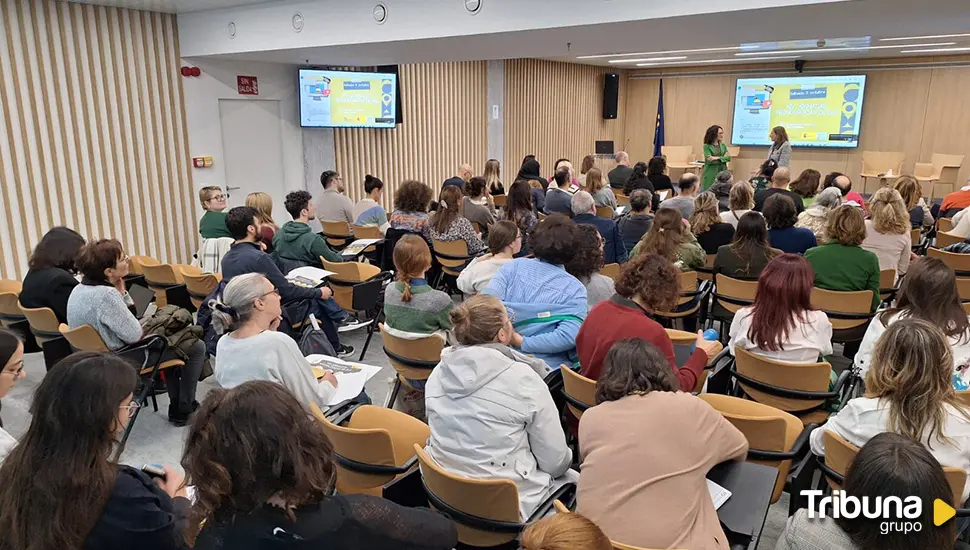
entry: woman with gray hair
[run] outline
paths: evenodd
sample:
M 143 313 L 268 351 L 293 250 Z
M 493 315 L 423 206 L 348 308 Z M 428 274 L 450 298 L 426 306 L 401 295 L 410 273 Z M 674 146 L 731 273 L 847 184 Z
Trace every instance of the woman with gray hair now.
M 816 237 L 819 246 L 828 242 L 828 237 L 826 228 L 829 213 L 835 208 L 841 205 L 842 201 L 841 191 L 837 188 L 833 187 L 829 187 L 816 196 L 813 204 L 799 215 L 796 227 L 805 228 L 812 230 Z
M 315 377 L 312 366 L 303 355 L 295 341 L 287 335 L 276 331 L 281 319 L 281 299 L 278 291 L 266 277 L 257 272 L 234 277 L 225 288 L 221 298 L 209 301 L 216 333 L 223 334 L 217 345 L 215 372 L 216 381 L 228 390 L 251 380 L 264 380 L 278 383 L 289 389 L 304 406 L 314 403 L 325 410 L 336 389 L 337 381 L 332 372 L 326 370 L 319 382 Z

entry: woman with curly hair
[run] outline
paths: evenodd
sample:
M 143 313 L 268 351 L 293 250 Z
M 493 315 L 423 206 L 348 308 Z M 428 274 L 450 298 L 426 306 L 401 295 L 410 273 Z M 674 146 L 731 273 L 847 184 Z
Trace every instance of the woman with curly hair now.
M 410 180 L 403 183 L 395 195 L 394 208 L 389 220 L 390 228 L 410 232 L 419 233 L 428 238 L 428 208 L 433 198 L 432 188 L 420 181 Z
M 336 476 L 332 446 L 319 420 L 307 415 L 298 401 L 284 387 L 269 381 L 250 381 L 230 390 L 216 389 L 210 392 L 192 420 L 181 465 L 195 485 L 195 502 L 187 538 L 195 540 L 195 550 L 288 548 L 296 546 L 374 548 L 408 550 L 448 550 L 458 542 L 455 524 L 438 513 L 422 508 L 407 508 L 371 495 L 333 495 Z
M 625 264 L 615 284 L 616 293 L 611 299 L 601 302 L 592 308 L 576 339 L 582 375 L 595 380 L 601 377 L 606 354 L 615 342 L 628 338 L 641 338 L 656 346 L 667 359 L 670 367 L 676 375 L 678 387 L 684 391 L 692 391 L 707 362 L 714 354 L 717 344 L 703 339 L 702 334 L 698 332 L 696 348 L 690 358 L 682 367 L 677 368 L 672 341 L 662 326 L 651 317 L 656 312 L 671 311 L 676 305 L 680 293 L 679 272 L 668 260 L 656 255 L 644 255 Z
M 679 210 L 671 208 L 665 208 L 660 210 L 655 214 L 653 223 L 648 231 L 630 253 L 631 259 L 643 255 L 656 254 L 675 264 L 682 271 L 690 271 L 705 265 L 706 259 L 705 253 L 690 230 L 686 226 Z
M 728 549 L 728 544 L 707 488 L 706 475 L 715 465 L 728 460 L 743 460 L 748 450 L 747 438 L 711 405 L 689 393 L 681 391 L 664 355 L 648 341 L 634 337 L 617 342 L 607 353 L 605 371 L 596 386 L 596 406 L 584 412 L 579 431 L 580 452 L 583 462 L 577 496 L 577 511 L 599 525 L 610 539 L 639 547 L 657 548 Z
M 908 271 L 912 252 L 911 227 L 909 213 L 898 191 L 887 187 L 882 187 L 871 197 L 869 205 L 870 219 L 866 221 L 866 237 L 862 244 L 862 248 L 874 252 L 879 259 L 880 270 L 894 269 L 900 278 Z
M 604 261 L 603 240 L 596 227 L 591 225 L 579 224 L 577 228 L 579 232 L 573 256 L 564 266 L 566 271 L 578 279 L 587 288 L 587 302 L 590 308 L 602 301 L 611 298 L 615 292 L 613 280 L 599 273 Z
M 723 222 L 719 214 L 718 201 L 714 194 L 710 192 L 700 193 L 695 200 L 694 210 L 689 220 L 692 232 L 696 237 L 698 243 L 708 255 L 716 254 L 719 248 L 730 243 L 734 235 L 735 227 L 729 223 Z

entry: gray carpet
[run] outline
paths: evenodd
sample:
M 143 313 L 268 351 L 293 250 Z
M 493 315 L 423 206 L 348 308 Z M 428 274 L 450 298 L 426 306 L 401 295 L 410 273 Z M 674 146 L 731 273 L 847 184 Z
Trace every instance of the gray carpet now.
M 166 464 L 181 469 L 179 464 L 184 444 L 185 428 L 176 428 L 167 421 L 168 396 L 163 394 L 158 396 L 160 412 L 155 414 L 150 407 L 140 413 L 121 459 L 123 463 L 138 467 L 150 463 Z M 41 353 L 29 354 L 25 359 L 26 378 L 20 381 L 3 400 L 2 415 L 5 429 L 15 437 L 22 436 L 29 422 L 28 410 L 30 398 L 46 371 Z M 365 363 L 385 367 L 382 371 L 368 382 L 366 389 L 376 405 L 382 405 L 389 391 L 389 381 L 394 376 L 382 349 L 380 332 L 373 337 L 364 360 Z M 787 517 L 788 497 L 784 494 L 780 501 L 770 508 L 759 548 L 771 550 L 783 530 Z M 342 340 L 360 350 L 364 342 L 365 334 L 363 330 L 341 334 Z M 210 379 L 199 385 L 198 396 L 200 401 L 208 391 L 218 386 Z

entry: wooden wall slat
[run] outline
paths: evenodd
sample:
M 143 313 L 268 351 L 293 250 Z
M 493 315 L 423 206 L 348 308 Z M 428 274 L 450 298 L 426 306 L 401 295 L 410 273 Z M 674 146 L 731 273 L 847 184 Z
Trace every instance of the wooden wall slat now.
M 188 262 L 195 245 L 192 187 L 189 172 L 175 15 L 69 3 L 58 0 L 0 0 L 0 201 L 0 278 L 19 279 L 26 273 L 28 256 L 42 235 L 53 226 L 67 225 L 89 238 L 114 237 L 122 241 L 130 254 L 148 254 L 168 262 Z

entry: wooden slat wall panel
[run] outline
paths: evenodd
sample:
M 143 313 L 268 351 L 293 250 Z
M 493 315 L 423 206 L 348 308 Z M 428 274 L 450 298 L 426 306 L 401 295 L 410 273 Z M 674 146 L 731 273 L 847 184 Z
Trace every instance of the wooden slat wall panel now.
M 405 123 L 392 130 L 380 129 L 334 129 L 335 166 L 347 182 L 347 194 L 355 201 L 364 197 L 363 180 L 366 174 L 372 174 L 384 182 L 383 206 L 390 212 L 393 208 L 394 194 L 400 184 L 411 178 L 425 182 L 437 191 L 444 180 L 455 175 L 460 164 L 467 161 L 480 173 L 487 158 L 487 65 L 485 61 L 402 65 L 400 71 Z
M 170 262 L 187 262 L 196 245 L 192 188 L 188 165 L 176 22 L 175 15 L 69 3 L 55 0 L 0 0 L 0 201 L 0 278 L 19 279 L 26 273 L 30 252 L 45 232 L 56 225 L 69 226 L 88 238 L 112 237 L 121 240 L 130 254 L 145 254 Z
M 625 142 L 626 98 L 628 83 L 621 73 L 618 119 L 605 121 L 602 116 L 604 76 L 611 68 L 529 59 L 505 60 L 505 101 L 503 178 L 509 181 L 515 177 L 523 157 L 528 154 L 535 154 L 542 167 L 544 176 L 551 176 L 554 161 L 560 158 L 569 158 L 578 172 L 583 156 L 595 153 L 595 140 L 613 140 L 616 151 L 623 150 Z

